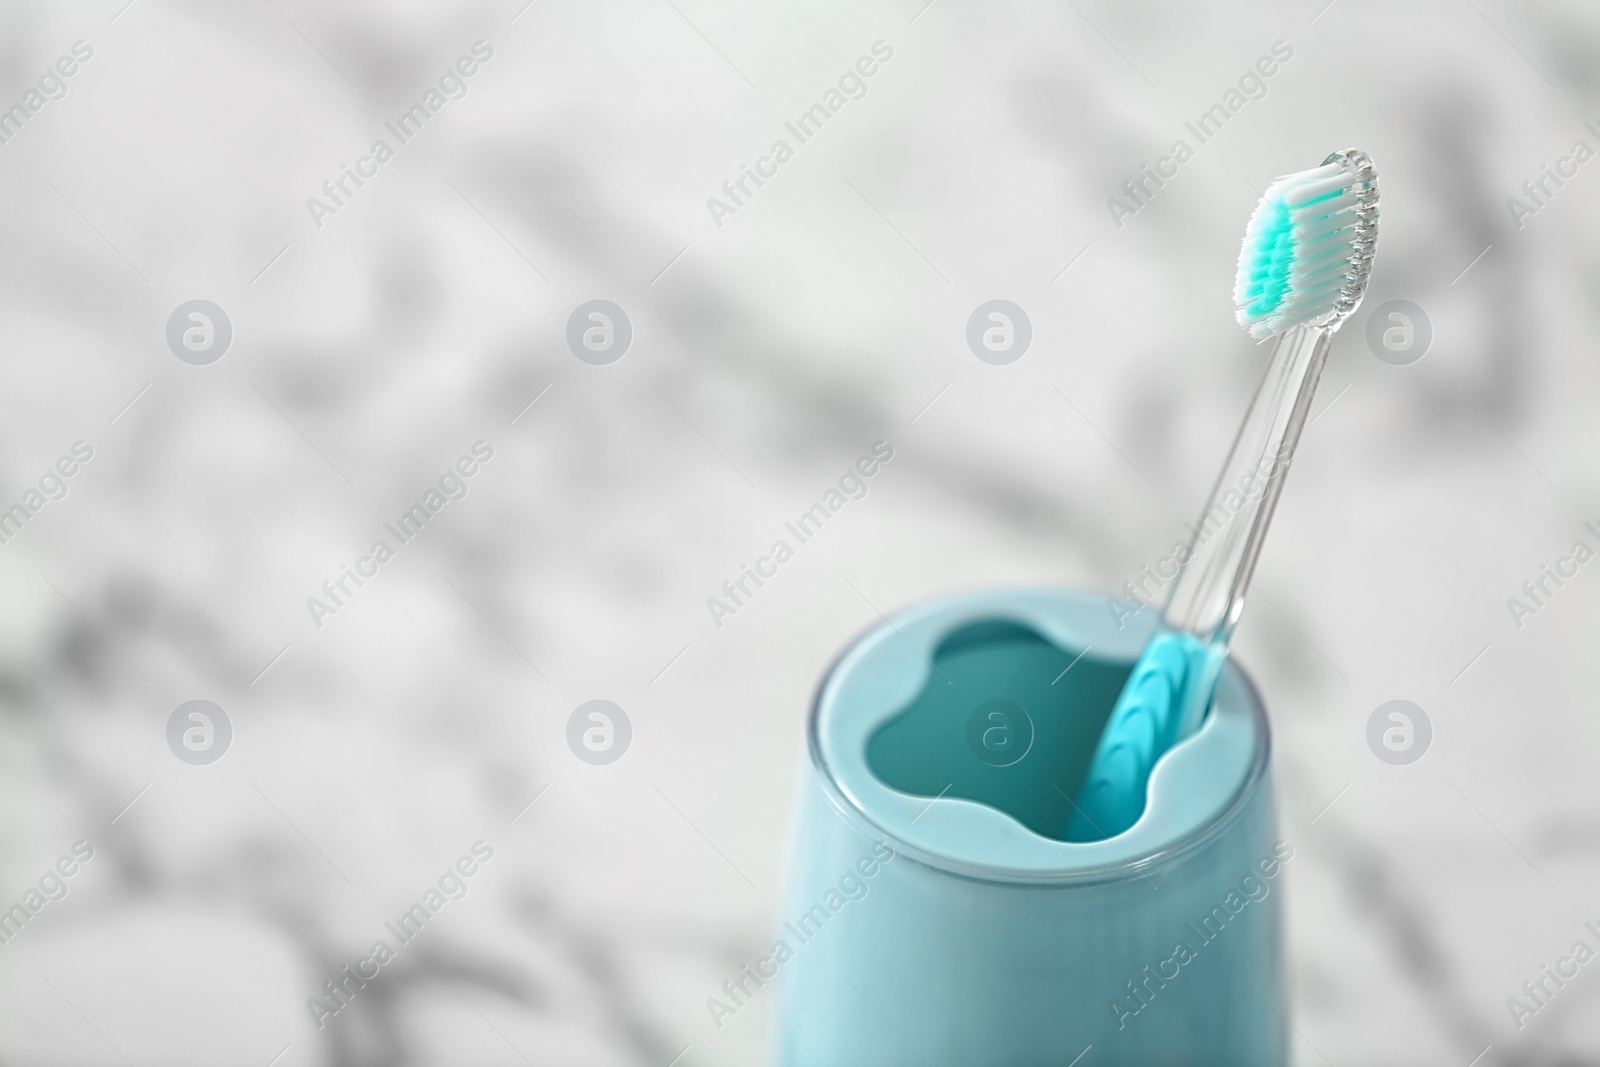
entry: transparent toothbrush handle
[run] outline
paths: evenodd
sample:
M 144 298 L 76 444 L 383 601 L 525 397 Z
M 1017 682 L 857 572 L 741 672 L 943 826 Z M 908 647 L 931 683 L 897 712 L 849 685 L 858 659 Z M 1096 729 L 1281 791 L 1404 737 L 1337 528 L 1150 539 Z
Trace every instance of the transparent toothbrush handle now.
M 1236 625 L 1253 572 L 1331 345 L 1334 326 L 1307 324 L 1279 334 L 1265 374 L 1199 522 L 1190 527 L 1189 557 L 1172 587 L 1163 616 L 1163 625 L 1225 650 Z
M 1144 811 L 1149 775 L 1159 757 L 1198 728 L 1209 705 L 1253 571 L 1331 345 L 1331 327 L 1302 325 L 1279 335 L 1265 373 L 1199 523 L 1192 527 L 1188 558 L 1170 593 L 1161 625 L 1134 668 L 1106 723 L 1064 835 L 1066 841 L 1091 841 L 1113 836 L 1133 825 Z

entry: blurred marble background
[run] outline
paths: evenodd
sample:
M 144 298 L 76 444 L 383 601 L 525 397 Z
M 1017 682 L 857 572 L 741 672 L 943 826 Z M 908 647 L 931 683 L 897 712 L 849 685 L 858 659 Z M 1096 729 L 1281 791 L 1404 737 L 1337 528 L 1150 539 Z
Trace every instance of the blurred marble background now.
M 1232 324 L 1230 286 L 1241 228 L 1266 180 L 1356 144 L 1378 160 L 1384 193 L 1379 265 L 1365 307 L 1340 336 L 1236 646 L 1273 708 L 1286 839 L 1296 1064 L 1600 1064 L 1600 967 L 1584 967 L 1534 1015 L 1515 1019 L 1507 1003 L 1600 921 L 1598 566 L 1582 566 L 1520 618 L 1507 605 L 1600 523 L 1594 415 L 1600 167 L 1572 147 L 1599 148 L 1600 8 L 1574 1 L 1037 4 L 506 0 L 439 5 L 283 0 L 98 0 L 0 8 L 0 133 L 6 357 L 0 377 L 0 508 L 25 508 L 0 550 L 0 905 L 31 916 L 0 948 L 0 1061 L 9 1064 L 534 1064 L 710 1067 L 764 1062 L 769 1002 L 714 1029 L 704 999 L 769 941 L 809 691 L 837 648 L 893 608 L 951 589 L 1044 581 L 1113 590 L 1163 554 L 1198 510 L 1265 355 Z M 879 439 L 896 457 L 835 520 L 720 628 L 705 603 Z M 428 926 L 320 1030 L 307 1003 L 478 844 L 492 852 Z M 873 76 L 732 212 L 708 206 L 881 41 Z M 1024 308 L 1034 336 L 1020 361 L 993 367 L 967 349 L 967 316 L 995 297 Z M 1368 717 L 1389 699 L 1413 700 L 1433 724 L 1426 758 L 1393 767 L 1368 749 Z M 615 302 L 633 327 L 623 359 L 592 366 L 568 350 L 567 318 L 592 298 Z M 633 727 L 624 759 L 590 766 L 568 748 L 568 717 L 594 698 L 620 705 Z M 1367 343 L 1369 317 L 1389 300 L 1412 301 L 1432 326 L 1425 358 L 1391 366 Z M 221 359 L 193 366 L 168 346 L 168 318 L 197 298 L 222 308 L 233 334 Z M 174 708 L 214 701 L 232 728 L 224 759 L 192 766 L 167 741 Z M 481 441 L 493 454 L 404 545 L 384 532 Z M 396 552 L 324 615 L 308 605 L 381 539 Z M 1140 204 L 1121 189 L 1182 138 L 1194 155 Z M 1230 117 L 1201 144 L 1186 128 L 1220 100 Z M 420 101 L 428 118 L 402 141 L 387 128 Z M 1242 82 L 1278 46 L 1273 75 Z

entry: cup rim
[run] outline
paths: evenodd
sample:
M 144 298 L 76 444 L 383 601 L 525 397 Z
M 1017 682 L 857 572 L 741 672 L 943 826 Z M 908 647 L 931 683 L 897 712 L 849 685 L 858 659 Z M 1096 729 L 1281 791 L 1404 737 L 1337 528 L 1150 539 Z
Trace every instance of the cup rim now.
M 891 623 L 890 619 L 909 610 L 974 594 L 997 594 L 1041 590 L 1038 586 L 1024 587 L 990 587 L 946 593 L 916 601 L 858 631 L 830 661 L 814 691 L 806 719 L 808 756 L 827 800 L 859 833 L 892 846 L 897 855 L 936 873 L 988 885 L 1047 887 L 1103 885 L 1131 881 L 1170 865 L 1226 832 L 1252 802 L 1269 772 L 1272 739 L 1264 702 L 1253 678 L 1230 653 L 1222 668 L 1240 683 L 1256 728 L 1256 741 L 1249 768 L 1231 800 L 1215 817 L 1166 846 L 1123 862 L 1070 870 L 1038 870 L 969 863 L 911 844 L 873 818 L 846 792 L 823 755 L 820 734 L 822 699 L 844 659 L 866 639 Z M 1089 591 L 1069 586 L 1044 587 L 1076 595 L 1093 595 Z

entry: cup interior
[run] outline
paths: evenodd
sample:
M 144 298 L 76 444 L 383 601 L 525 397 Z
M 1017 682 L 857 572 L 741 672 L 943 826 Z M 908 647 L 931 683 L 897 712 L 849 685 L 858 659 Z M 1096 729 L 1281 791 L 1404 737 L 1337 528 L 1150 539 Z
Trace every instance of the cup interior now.
M 866 760 L 873 774 L 890 788 L 916 796 L 961 798 L 997 809 L 1041 836 L 1062 841 L 1096 744 L 1133 665 L 1093 655 L 1092 649 L 1059 645 L 1023 621 L 994 617 L 967 622 L 945 635 L 937 646 L 923 687 L 903 709 L 876 728 L 867 743 Z

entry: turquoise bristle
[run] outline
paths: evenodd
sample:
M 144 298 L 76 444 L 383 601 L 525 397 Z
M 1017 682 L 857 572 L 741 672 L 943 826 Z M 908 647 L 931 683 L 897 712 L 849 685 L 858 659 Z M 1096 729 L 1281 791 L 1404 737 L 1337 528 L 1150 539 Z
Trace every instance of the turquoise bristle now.
M 1359 303 L 1370 268 L 1377 221 L 1377 184 L 1370 162 L 1358 153 L 1340 153 L 1320 167 L 1277 179 L 1270 185 L 1248 224 L 1239 260 L 1235 294 L 1238 321 L 1253 337 L 1264 338 L 1307 322 L 1340 320 Z

